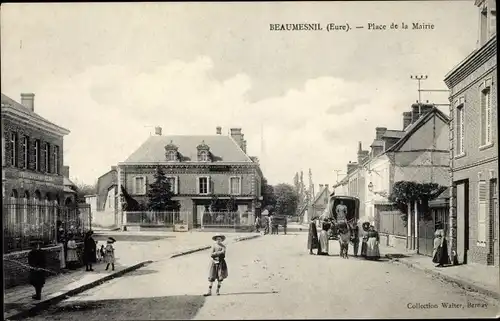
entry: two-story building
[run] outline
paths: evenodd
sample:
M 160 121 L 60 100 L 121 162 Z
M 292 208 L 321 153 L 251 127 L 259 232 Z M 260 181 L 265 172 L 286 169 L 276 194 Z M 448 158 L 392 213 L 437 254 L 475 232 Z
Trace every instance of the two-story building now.
M 162 166 L 174 194 L 173 200 L 179 201 L 180 211 L 189 213 L 188 224 L 190 228 L 202 226 L 203 213 L 208 211 L 212 200 L 214 196 L 221 200 L 234 199 L 238 213 L 245 213 L 247 222 L 253 222 L 255 212 L 261 199 L 261 182 L 263 177 L 257 158 L 246 155 L 246 141 L 240 128 L 231 128 L 230 135 L 223 135 L 221 127 L 217 127 L 215 135 L 162 135 L 161 127 L 157 127 L 154 136 L 150 136 L 141 146 L 124 161 L 120 163 L 98 181 L 98 194 L 95 202 L 98 207 L 105 208 L 106 204 L 117 205 L 117 213 L 123 213 L 122 201 L 114 201 L 115 194 L 118 200 L 123 200 L 122 188 L 136 201 L 146 203 L 149 185 L 154 182 L 154 174 L 158 165 Z
M 450 113 L 452 120 L 449 133 L 449 142 L 451 170 L 450 179 L 450 248 L 456 256 L 459 263 L 473 262 L 490 265 L 499 266 L 499 241 L 498 186 L 498 169 L 497 84 L 497 76 L 496 0 L 477 0 L 475 4 L 479 9 L 479 36 L 477 48 L 446 75 L 444 81 L 450 90 Z
M 10 201 L 22 199 L 26 201 L 30 200 L 56 202 L 60 204 L 64 204 L 64 179 L 62 171 L 63 161 L 63 137 L 69 134 L 69 130 L 56 125 L 35 113 L 34 108 L 34 94 L 21 94 L 21 104 L 1 93 L 1 110 L 2 132 L 4 140 L 2 153 L 4 156 L 2 170 L 3 178 L 4 198 Z M 32 219 L 26 216 L 26 211 L 15 217 L 10 216 L 6 219 L 18 222 L 25 222 Z

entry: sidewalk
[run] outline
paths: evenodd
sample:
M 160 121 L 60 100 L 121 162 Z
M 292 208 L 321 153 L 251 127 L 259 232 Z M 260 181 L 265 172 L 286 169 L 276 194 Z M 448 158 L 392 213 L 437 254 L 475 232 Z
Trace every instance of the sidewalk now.
M 456 283 L 462 287 L 487 295 L 496 299 L 500 299 L 499 280 L 499 271 L 498 267 L 484 265 L 472 263 L 463 265 L 449 266 L 441 268 L 437 268 L 430 257 L 403 250 L 397 249 L 392 247 L 380 246 L 381 255 L 385 256 L 393 261 L 440 277 L 450 282 Z
M 16 319 L 23 316 L 31 310 L 38 310 L 99 285 L 111 279 L 140 268 L 145 265 L 158 260 L 163 260 L 207 249 L 212 245 L 211 237 L 217 233 L 182 233 L 164 232 L 151 235 L 166 237 L 149 241 L 119 241 L 115 243 L 115 271 L 105 271 L 105 263 L 95 264 L 93 272 L 85 272 L 84 267 L 48 278 L 42 292 L 42 300 L 36 301 L 30 297 L 35 293 L 32 285 L 24 285 L 4 290 L 4 319 Z M 254 233 L 237 234 L 233 233 L 226 233 L 226 243 L 232 243 L 261 236 Z M 137 233 L 122 232 L 121 235 L 132 235 Z

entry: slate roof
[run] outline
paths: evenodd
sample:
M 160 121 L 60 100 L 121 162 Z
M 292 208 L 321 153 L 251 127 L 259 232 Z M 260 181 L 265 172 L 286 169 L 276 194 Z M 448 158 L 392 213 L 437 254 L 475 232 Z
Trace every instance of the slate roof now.
M 65 130 L 66 131 L 67 130 L 63 128 L 42 117 L 33 111 L 25 107 L 25 106 L 11 98 L 2 93 L 1 94 L 1 107 L 3 108 L 5 104 L 21 112 L 41 121 L 52 125 Z
M 214 157 L 214 162 L 233 163 L 253 163 L 251 159 L 244 152 L 230 136 L 220 135 L 171 135 L 167 136 L 151 136 L 133 153 L 126 159 L 124 163 L 139 163 L 166 162 L 165 150 L 165 146 L 172 143 L 178 147 L 178 151 L 183 158 L 182 162 L 197 162 L 198 156 L 197 146 L 203 142 L 210 147 L 210 152 Z

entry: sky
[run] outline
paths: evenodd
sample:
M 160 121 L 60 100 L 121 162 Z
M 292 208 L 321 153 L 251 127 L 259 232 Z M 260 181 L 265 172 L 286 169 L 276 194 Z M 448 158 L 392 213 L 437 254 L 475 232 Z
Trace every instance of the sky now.
M 247 141 L 248 154 L 259 158 L 265 176 L 271 184 L 292 183 L 295 173 L 302 170 L 307 184 L 307 171 L 311 168 L 314 184 L 332 184 L 344 175 L 348 161 L 355 161 L 359 140 L 367 150 L 375 136 L 375 126 L 402 130 L 402 115 L 418 99 L 417 84 L 409 75 L 427 75 L 428 79 L 422 83 L 422 89 L 445 89 L 444 76 L 476 47 L 478 17 L 474 1 L 426 1 L 345 2 L 111 3 L 3 4 L 1 8 L 1 91 L 19 102 L 21 92 L 35 92 L 35 112 L 72 132 L 64 139 L 64 164 L 70 166 L 70 177 L 77 182 L 92 184 L 112 166 L 126 159 L 154 132 L 154 126 L 161 126 L 164 134 L 214 134 L 218 125 L 227 133 L 231 127 L 241 127 Z M 270 23 L 320 23 L 325 30 L 328 23 L 349 24 L 351 31 L 270 31 Z M 386 24 L 388 28 L 392 22 L 410 24 L 409 30 L 367 30 L 367 23 Z M 421 100 L 447 104 L 447 93 L 423 93 Z M 412 22 L 433 23 L 434 30 L 411 30 Z

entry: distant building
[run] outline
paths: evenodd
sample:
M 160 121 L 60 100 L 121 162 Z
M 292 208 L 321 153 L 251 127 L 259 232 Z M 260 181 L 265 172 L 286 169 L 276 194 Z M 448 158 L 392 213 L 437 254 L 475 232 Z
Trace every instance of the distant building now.
M 154 182 L 154 175 L 157 165 L 162 166 L 170 183 L 174 195 L 173 199 L 178 201 L 181 207 L 179 211 L 189 213 L 187 225 L 191 228 L 201 226 L 203 214 L 207 212 L 214 196 L 221 200 L 234 199 L 238 211 L 242 222 L 254 222 L 255 212 L 260 205 L 262 174 L 257 158 L 248 156 L 246 152 L 246 141 L 240 128 L 231 128 L 230 135 L 222 135 L 222 129 L 218 126 L 214 135 L 171 135 L 163 136 L 161 128 L 157 126 L 155 135 L 150 137 L 133 153 L 125 161 L 120 163 L 108 173 L 99 178 L 98 185 L 97 199 L 88 198 L 89 203 L 95 202 L 98 210 L 103 210 L 107 206 L 116 206 L 118 214 L 123 212 L 122 204 L 123 196 L 121 187 L 136 201 L 146 203 L 149 185 Z
M 495 0 L 479 0 L 475 3 L 479 8 L 479 35 L 477 48 L 446 75 L 444 81 L 450 89 L 450 112 L 452 120 L 449 137 L 451 170 L 450 181 L 450 249 L 455 252 L 459 263 L 473 262 L 498 266 L 499 260 L 498 169 L 498 149 L 497 69 L 496 6 Z
M 4 197 L 16 199 L 55 201 L 62 205 L 64 201 L 64 177 L 62 172 L 63 160 L 63 137 L 69 134 L 69 130 L 63 128 L 36 114 L 34 110 L 34 94 L 21 94 L 21 104 L 1 93 L 2 151 L 3 158 L 2 167 Z
M 320 184 L 319 187 L 319 191 L 308 207 L 307 213 L 308 219 L 312 218 L 317 217 L 323 214 L 326 208 L 327 209 L 330 193 L 330 191 L 329 184 Z

